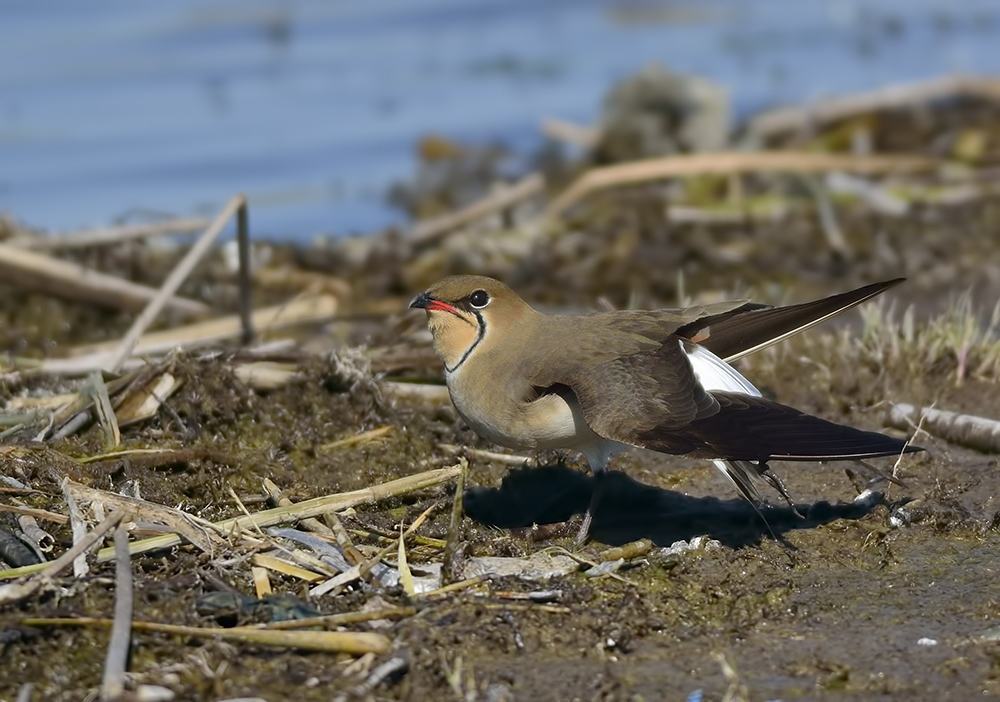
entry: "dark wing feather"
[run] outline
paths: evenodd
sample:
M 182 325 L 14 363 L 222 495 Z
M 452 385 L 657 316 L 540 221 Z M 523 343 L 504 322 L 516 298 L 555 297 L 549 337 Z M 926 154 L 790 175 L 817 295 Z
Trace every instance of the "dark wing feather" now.
M 763 398 L 723 392 L 712 392 L 719 405 L 719 411 L 709 416 L 695 420 L 683 429 L 674 430 L 657 427 L 639 436 L 639 445 L 669 453 L 687 453 L 695 456 L 736 460 L 766 461 L 773 459 L 800 461 L 855 459 L 894 455 L 920 449 L 906 446 L 904 441 L 873 432 L 864 431 L 830 422 Z
M 725 360 L 731 362 L 807 329 L 868 300 L 903 281 L 903 277 L 892 280 L 868 285 L 849 292 L 806 303 L 775 308 L 753 304 L 748 304 L 730 312 L 699 318 L 677 329 L 677 334 L 695 341 Z

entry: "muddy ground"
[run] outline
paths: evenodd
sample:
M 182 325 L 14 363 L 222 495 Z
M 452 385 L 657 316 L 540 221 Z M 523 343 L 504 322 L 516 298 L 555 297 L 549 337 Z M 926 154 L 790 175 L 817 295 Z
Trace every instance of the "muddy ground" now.
M 579 571 L 543 582 L 507 577 L 434 598 L 409 597 L 401 588 L 362 584 L 307 602 L 321 613 L 354 612 L 369 602 L 416 607 L 413 616 L 350 629 L 388 634 L 392 651 L 357 662 L 353 656 L 142 632 L 133 634 L 130 685 L 163 685 L 179 699 L 618 700 L 695 699 L 961 699 L 1000 694 L 999 458 L 924 434 L 915 439 L 927 451 L 903 457 L 895 469 L 898 484 L 875 480 L 856 464 L 774 464 L 802 513 L 796 516 L 777 495 L 758 513 L 706 462 L 634 450 L 616 457 L 607 495 L 595 512 L 591 540 L 578 555 L 601 562 L 606 547 L 648 538 L 657 546 L 629 559 L 615 574 L 593 577 Z M 1000 285 L 1000 199 L 988 196 L 958 205 L 914 208 L 905 216 L 883 217 L 849 204 L 836 210 L 852 248 L 849 256 L 829 251 L 816 217 L 805 211 L 781 222 L 676 225 L 665 219 L 659 190 L 639 189 L 600 198 L 559 236 L 535 241 L 514 261 L 446 245 L 408 261 L 390 243 L 373 245 L 354 267 L 328 252 L 278 252 L 306 269 L 336 271 L 354 292 L 343 315 L 311 333 L 287 358 L 300 373 L 274 390 L 254 390 L 236 377 L 230 360 L 182 355 L 174 368 L 185 384 L 156 417 L 122 431 L 122 447 L 177 450 L 169 457 L 136 455 L 84 464 L 65 461 L 102 454 L 105 435 L 95 422 L 74 435 L 42 446 L 26 431 L 6 440 L 1 472 L 31 487 L 21 502 L 65 514 L 59 480 L 66 476 L 102 489 L 124 491 L 213 520 L 239 514 L 229 487 L 253 510 L 263 508 L 261 481 L 268 477 L 295 500 L 352 490 L 457 462 L 448 444 L 472 449 L 461 536 L 467 556 L 525 557 L 555 546 L 570 548 L 593 484 L 579 455 L 543 454 L 515 468 L 480 451 L 500 451 L 466 429 L 446 401 L 398 397 L 387 381 L 441 381 L 441 369 L 428 352 L 422 312 L 405 311 L 406 301 L 439 275 L 460 271 L 502 275 L 528 298 L 550 307 L 597 308 L 600 296 L 616 307 L 676 304 L 680 269 L 689 295 L 705 300 L 749 291 L 767 302 L 799 301 L 880 279 L 907 276 L 909 281 L 885 294 L 897 308 L 865 326 L 859 313 L 746 359 L 739 368 L 777 400 L 837 422 L 903 436 L 885 425 L 887 402 L 903 402 L 994 418 L 1000 417 L 997 338 L 987 327 Z M 99 689 L 108 639 L 106 629 L 22 626 L 27 616 L 111 616 L 115 601 L 114 566 L 105 562 L 80 581 L 65 573 L 47 590 L 0 610 L 0 699 L 14 700 L 23 683 L 34 683 L 33 700 L 80 700 Z M 199 597 L 228 588 L 253 594 L 247 552 L 205 554 L 188 545 L 134 557 L 135 620 L 211 626 L 268 620 L 261 610 L 223 617 L 198 608 Z M 39 329 L 30 322 L 54 304 L 9 288 L 4 294 L 5 350 L 21 355 L 58 354 L 61 344 L 119 336 L 130 317 L 59 304 L 70 323 Z M 361 549 L 379 546 L 433 504 L 436 508 L 417 534 L 444 540 L 456 484 L 451 483 L 363 506 L 341 518 Z M 909 349 L 889 323 L 914 303 L 918 336 L 971 287 L 973 323 L 985 334 L 973 347 L 961 383 L 953 347 Z M 75 382 L 7 371 L 0 382 L 0 399 L 63 391 Z M 328 354 L 364 342 L 373 373 L 354 376 Z M 410 543 L 412 567 L 443 560 L 441 548 Z M 323 445 L 386 425 L 392 428 L 377 440 L 325 449 Z M 366 687 L 378 664 L 405 658 L 405 672 Z M 273 589 L 306 599 L 307 584 L 272 573 Z M 63 547 L 72 542 L 68 525 L 44 524 Z M 700 546 L 678 553 L 658 548 L 701 536 Z M 868 484 L 885 497 L 877 505 L 855 499 Z M 547 590 L 545 604 L 510 596 Z M 229 289 L 211 275 L 208 296 Z M 893 459 L 872 462 L 891 473 Z

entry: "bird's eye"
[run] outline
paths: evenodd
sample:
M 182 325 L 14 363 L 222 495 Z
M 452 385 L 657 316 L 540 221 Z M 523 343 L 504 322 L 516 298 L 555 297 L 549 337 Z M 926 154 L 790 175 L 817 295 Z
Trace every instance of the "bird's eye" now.
M 477 309 L 483 309 L 490 303 L 491 299 L 488 293 L 484 290 L 480 289 L 473 292 L 469 297 L 469 301 L 472 306 Z

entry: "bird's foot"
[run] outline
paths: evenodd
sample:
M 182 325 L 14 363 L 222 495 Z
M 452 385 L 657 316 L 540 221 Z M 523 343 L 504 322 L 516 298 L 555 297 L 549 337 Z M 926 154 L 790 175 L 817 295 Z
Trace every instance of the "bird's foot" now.
M 584 517 L 573 544 L 574 550 L 579 550 L 584 545 L 588 538 L 592 521 L 592 506 L 585 512 Z
M 593 489 L 589 505 L 584 515 L 583 521 L 574 542 L 574 549 L 577 550 L 583 546 L 589 536 L 594 514 L 597 506 L 603 496 L 606 485 L 605 477 L 606 473 L 602 470 L 598 470 L 594 472 Z
M 770 467 L 766 463 L 758 464 L 758 474 L 767 481 L 769 485 L 783 497 L 789 506 L 796 515 L 801 518 L 805 518 L 792 500 L 783 482 L 779 476 L 771 471 Z

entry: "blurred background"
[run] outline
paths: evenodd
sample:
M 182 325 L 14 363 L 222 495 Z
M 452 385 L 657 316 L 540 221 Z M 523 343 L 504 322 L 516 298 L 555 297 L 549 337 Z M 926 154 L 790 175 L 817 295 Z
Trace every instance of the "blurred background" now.
M 586 125 L 598 119 L 601 102 L 614 83 L 654 62 L 674 71 L 701 75 L 727 88 L 736 120 L 764 108 L 959 72 L 1000 73 L 1000 3 L 990 0 L 863 0 L 715 2 L 479 0 L 171 0 L 147 4 L 117 0 L 56 0 L 43 3 L 0 2 L 0 207 L 27 225 L 55 231 L 215 212 L 235 191 L 249 194 L 255 235 L 304 242 L 319 234 L 340 235 L 370 231 L 405 221 L 405 214 L 387 203 L 389 187 L 414 175 L 418 140 L 433 133 L 467 144 L 504 144 L 512 175 L 526 168 L 518 161 L 539 149 L 542 119 L 559 118 Z

